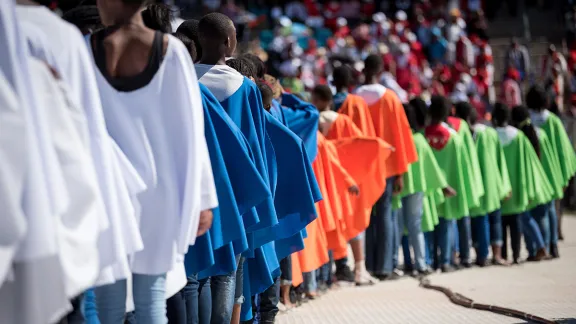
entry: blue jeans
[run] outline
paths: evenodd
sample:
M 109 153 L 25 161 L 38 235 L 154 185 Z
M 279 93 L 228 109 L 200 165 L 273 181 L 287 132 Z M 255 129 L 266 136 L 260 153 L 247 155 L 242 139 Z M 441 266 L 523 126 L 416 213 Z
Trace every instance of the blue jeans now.
M 441 216 L 439 219 L 439 224 L 435 227 L 434 234 L 434 238 L 433 247 L 431 255 L 432 259 L 436 268 L 440 266 L 445 266 L 450 265 L 452 258 L 452 246 L 455 226 L 456 220 L 447 220 Z
M 244 302 L 245 298 L 243 295 L 243 289 L 244 285 L 243 284 L 244 278 L 243 274 L 244 274 L 243 268 L 244 270 L 244 265 L 245 257 L 241 256 L 238 261 L 238 264 L 236 272 L 235 285 L 234 304 L 237 305 L 242 305 Z
M 413 265 L 411 253 L 409 240 L 407 235 L 403 235 L 401 241 L 401 246 L 404 258 L 404 268 L 405 270 L 409 270 L 413 269 L 414 265 Z M 428 264 L 428 260 L 429 254 L 427 242 L 425 240 L 425 260 L 426 264 Z M 423 236 L 424 238 L 424 233 Z
M 260 324 L 272 324 L 275 322 L 275 318 L 278 312 L 279 295 L 280 287 L 280 278 L 276 278 L 274 284 L 260 294 L 256 295 L 254 301 L 254 305 L 257 305 L 255 312 L 255 318 L 254 322 Z
M 538 226 L 544 242 L 544 246 L 549 253 L 550 244 L 551 240 L 550 225 L 550 219 L 549 215 L 550 211 L 550 203 L 540 205 L 529 211 L 529 213 L 534 220 Z
M 402 198 L 402 208 L 397 212 L 398 220 L 398 226 L 399 230 L 397 237 L 401 237 L 405 227 L 408 231 L 409 242 L 413 249 L 416 269 L 422 271 L 427 268 L 425 261 L 425 248 L 424 235 L 422 231 L 421 223 L 423 210 L 423 203 L 424 193 L 416 193 Z M 398 252 L 398 247 L 394 251 L 394 259 L 397 260 Z
M 317 291 L 317 283 L 316 270 L 314 270 L 314 271 L 302 273 L 303 277 L 303 287 L 305 292 L 308 293 L 312 293 Z
M 455 241 L 458 246 L 458 250 L 460 257 L 460 263 L 470 263 L 471 236 L 471 223 L 470 218 L 471 217 L 467 216 L 457 220 L 457 231 L 458 239 Z
M 477 261 L 481 262 L 486 261 L 489 255 L 490 238 L 490 234 L 489 215 L 485 215 L 483 216 L 478 216 L 471 218 L 471 222 L 473 233 L 472 237 L 473 237 L 474 246 L 476 251 Z M 501 225 L 499 225 L 499 226 L 501 230 Z
M 135 318 L 138 324 L 167 324 L 166 309 L 165 291 L 166 285 L 166 275 L 149 275 L 133 274 L 132 278 L 134 305 L 135 303 Z M 123 324 L 126 311 L 126 307 L 127 285 L 126 280 L 121 280 L 112 284 L 100 287 L 94 289 L 96 297 L 96 302 L 98 309 L 100 321 L 107 324 Z
M 531 257 L 535 256 L 537 251 L 538 250 L 545 247 L 544 239 L 537 222 L 535 220 L 532 216 L 530 212 L 525 212 L 520 215 L 521 221 L 522 232 L 524 236 L 528 253 Z
M 498 210 L 488 214 L 489 225 L 490 227 L 490 239 L 491 245 L 502 247 L 503 243 L 503 236 L 502 217 L 501 210 Z
M 182 291 L 186 306 L 187 324 L 208 324 L 210 323 L 212 308 L 212 297 L 210 284 L 210 280 L 208 277 L 199 281 L 197 275 L 193 275 L 188 278 L 187 284 Z
M 548 215 L 549 223 L 550 243 L 554 245 L 558 244 L 558 217 L 556 207 L 556 201 L 553 201 L 549 203 L 549 210 Z
M 396 175 L 387 179 L 387 185 L 384 193 L 377 202 L 374 207 L 369 226 L 366 231 L 366 269 L 373 274 L 378 275 L 391 274 L 394 269 L 394 251 L 398 249 L 399 242 L 398 233 L 397 213 L 393 211 L 391 202 L 393 193 L 393 188 Z
M 215 324 L 226 323 L 230 323 L 234 304 L 236 277 L 236 271 L 234 271 L 229 274 L 220 276 L 214 276 L 210 278 L 211 285 L 212 301 L 211 323 Z
M 428 232 L 424 233 L 425 245 L 426 246 L 425 253 L 426 264 L 430 267 L 434 267 L 437 268 L 437 265 L 435 263 L 435 231 L 430 231 L 432 232 Z

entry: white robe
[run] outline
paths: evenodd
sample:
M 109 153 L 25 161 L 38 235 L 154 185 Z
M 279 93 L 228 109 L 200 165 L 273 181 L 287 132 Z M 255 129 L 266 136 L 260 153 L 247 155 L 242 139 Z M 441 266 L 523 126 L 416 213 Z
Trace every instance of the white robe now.
M 103 271 L 97 284 L 108 284 L 128 277 L 128 256 L 143 249 L 143 245 L 135 218 L 125 215 L 135 215 L 135 208 L 132 204 L 133 198 L 144 189 L 127 185 L 127 181 L 142 183 L 141 179 L 133 180 L 137 172 L 126 174 L 122 172 L 133 168 L 121 151 L 116 149 L 107 132 L 91 57 L 83 37 L 76 27 L 64 21 L 43 6 L 17 6 L 17 13 L 28 39 L 32 54 L 39 55 L 56 69 L 70 90 L 71 99 L 81 105 L 88 120 L 88 136 L 92 157 L 98 176 L 100 192 L 106 208 L 106 213 L 99 218 L 101 234 L 99 240 L 100 265 Z
M 155 275 L 168 273 L 195 241 L 199 220 L 203 191 L 212 192 L 212 197 L 216 197 L 214 183 L 207 188 L 201 188 L 202 168 L 205 159 L 209 159 L 204 133 L 202 104 L 197 80 L 190 57 L 183 45 L 173 37 L 169 36 L 168 48 L 162 63 L 150 83 L 139 89 L 128 92 L 121 92 L 112 87 L 100 72 L 96 72 L 106 123 L 111 136 L 135 168 L 148 188 L 137 197 L 141 208 L 139 227 L 144 244 L 144 250 L 136 253 L 131 260 L 131 269 L 133 273 Z M 209 207 L 214 208 L 216 203 Z

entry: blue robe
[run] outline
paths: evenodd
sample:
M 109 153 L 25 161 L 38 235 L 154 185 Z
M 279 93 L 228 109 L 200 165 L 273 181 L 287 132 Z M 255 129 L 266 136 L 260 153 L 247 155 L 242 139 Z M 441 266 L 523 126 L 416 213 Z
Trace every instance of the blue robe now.
M 317 154 L 317 133 L 318 129 L 319 113 L 313 104 L 304 101 L 292 94 L 287 93 L 283 93 L 281 99 L 282 105 L 281 109 L 285 125 L 303 140 L 310 161 L 314 161 Z

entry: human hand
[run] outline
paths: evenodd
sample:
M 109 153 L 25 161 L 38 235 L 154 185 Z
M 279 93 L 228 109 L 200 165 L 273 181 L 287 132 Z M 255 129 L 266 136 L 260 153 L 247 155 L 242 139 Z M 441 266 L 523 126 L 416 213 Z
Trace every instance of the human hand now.
M 403 180 L 403 176 L 398 176 L 394 181 L 393 187 L 394 186 L 393 190 L 393 194 L 395 195 L 400 194 L 403 190 L 404 184 Z
M 452 187 L 448 186 L 442 189 L 442 190 L 445 197 L 448 198 L 453 197 L 457 195 L 457 193 Z
M 354 196 L 358 196 L 360 193 L 360 192 L 359 188 L 355 185 L 354 185 L 350 187 L 349 186 L 348 191 L 349 193 Z
M 200 215 L 200 219 L 197 233 L 197 237 L 204 235 L 210 228 L 213 220 L 213 214 L 211 209 L 207 210 L 201 211 Z

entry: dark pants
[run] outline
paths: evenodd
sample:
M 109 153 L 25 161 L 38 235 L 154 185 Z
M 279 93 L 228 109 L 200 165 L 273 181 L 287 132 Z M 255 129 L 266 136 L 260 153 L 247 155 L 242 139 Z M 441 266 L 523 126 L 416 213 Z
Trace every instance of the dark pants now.
M 77 297 L 71 300 L 71 304 L 73 308 L 71 312 L 66 315 L 58 324 L 85 324 L 84 306 L 84 302 L 85 298 L 83 293 Z
M 470 217 L 466 216 L 458 220 L 457 223 L 458 240 L 457 243 L 459 248 L 460 260 L 461 263 L 470 263 L 471 234 L 471 224 Z
M 292 271 L 291 256 L 288 256 L 280 261 L 280 263 L 281 277 L 280 277 L 282 286 L 283 285 L 291 285 L 292 283 Z
M 170 324 L 188 324 L 187 319 L 186 302 L 183 293 L 183 289 L 171 297 L 166 301 L 167 310 L 167 314 L 168 320 Z
M 510 228 L 510 234 L 512 250 L 513 258 L 515 262 L 519 261 L 520 256 L 522 232 L 520 214 L 515 214 L 513 215 L 504 215 L 502 218 L 502 231 L 503 237 L 502 258 L 507 259 L 508 254 L 507 233 L 507 229 Z
M 244 323 L 246 323 L 272 324 L 275 322 L 275 318 L 278 312 L 279 295 L 280 285 L 280 278 L 277 278 L 272 286 L 271 286 L 263 292 L 253 297 L 252 303 L 253 307 L 253 312 L 254 316 L 252 320 Z

